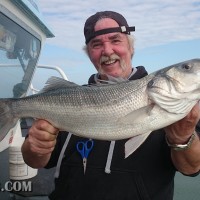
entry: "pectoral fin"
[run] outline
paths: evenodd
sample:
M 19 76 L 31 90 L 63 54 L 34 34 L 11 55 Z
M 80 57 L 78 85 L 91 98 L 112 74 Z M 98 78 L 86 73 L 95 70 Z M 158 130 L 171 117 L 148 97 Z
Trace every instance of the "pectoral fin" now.
M 126 158 L 134 152 L 147 138 L 151 132 L 149 132 L 144 134 L 138 135 L 128 140 L 125 144 L 125 158 Z
M 153 104 L 151 105 L 149 105 L 141 108 L 137 110 L 135 110 L 131 112 L 125 116 L 119 119 L 118 122 L 122 124 L 122 125 L 126 125 L 139 124 L 143 121 L 144 121 L 144 118 L 146 118 L 153 114 L 153 110 L 154 106 Z

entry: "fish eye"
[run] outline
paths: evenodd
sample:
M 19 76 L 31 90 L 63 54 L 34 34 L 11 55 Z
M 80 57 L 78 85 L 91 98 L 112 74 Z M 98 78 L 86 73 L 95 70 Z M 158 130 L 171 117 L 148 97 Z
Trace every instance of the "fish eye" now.
M 191 68 L 190 67 L 188 64 L 184 64 L 183 63 L 182 68 L 187 70 Z
M 154 83 L 154 81 L 153 80 L 150 80 L 147 85 L 150 89 L 153 85 Z

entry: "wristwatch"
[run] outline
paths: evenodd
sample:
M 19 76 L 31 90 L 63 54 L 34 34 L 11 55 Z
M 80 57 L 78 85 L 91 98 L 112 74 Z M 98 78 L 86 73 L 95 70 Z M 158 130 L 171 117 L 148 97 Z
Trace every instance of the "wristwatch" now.
M 166 142 L 168 146 L 172 149 L 176 151 L 180 151 L 188 149 L 191 145 L 193 141 L 194 140 L 197 133 L 196 132 L 195 130 L 192 135 L 190 137 L 187 143 L 185 144 L 170 144 L 168 140 L 166 134 L 165 136 Z

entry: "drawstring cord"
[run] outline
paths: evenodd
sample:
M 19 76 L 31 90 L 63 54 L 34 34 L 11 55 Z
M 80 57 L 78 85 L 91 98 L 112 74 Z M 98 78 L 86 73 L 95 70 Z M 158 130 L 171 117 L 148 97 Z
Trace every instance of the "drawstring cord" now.
M 56 168 L 54 176 L 56 178 L 58 178 L 60 173 L 60 168 L 62 160 L 64 156 L 65 151 L 68 145 L 70 139 L 72 135 L 73 134 L 69 132 L 65 142 L 62 149 L 60 154 L 59 157 Z
M 106 165 L 105 169 L 105 173 L 110 174 L 111 172 L 111 168 L 110 170 L 111 164 L 111 163 L 113 155 L 115 143 L 115 141 L 111 141 L 108 154 Z
M 73 134 L 69 132 L 65 142 L 62 149 L 60 154 L 58 160 L 54 176 L 56 178 L 58 178 L 60 173 L 60 169 L 62 161 L 62 160 L 64 156 L 65 151 L 69 143 L 69 141 L 72 135 Z M 110 174 L 111 172 L 111 165 L 114 149 L 115 145 L 115 141 L 111 141 L 108 154 L 107 159 L 107 160 L 105 168 L 105 173 Z

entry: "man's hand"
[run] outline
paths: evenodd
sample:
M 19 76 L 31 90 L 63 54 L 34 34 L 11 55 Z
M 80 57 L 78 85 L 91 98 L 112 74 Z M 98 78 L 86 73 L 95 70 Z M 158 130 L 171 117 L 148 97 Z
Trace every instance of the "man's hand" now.
M 52 151 L 53 151 L 56 144 L 56 140 L 59 130 L 51 125 L 50 123 L 44 120 L 36 120 L 33 124 L 31 128 L 29 130 L 28 136 L 22 146 L 22 151 L 23 157 L 26 163 L 32 167 L 37 168 L 44 167 L 48 162 L 50 158 Z
M 194 133 L 196 125 L 198 122 L 200 118 L 200 110 L 199 103 L 197 103 L 186 117 L 179 121 L 165 128 L 166 136 L 170 144 L 187 144 L 192 134 Z M 192 142 L 190 147 L 184 150 L 180 151 L 171 150 L 171 155 L 174 165 L 177 169 L 179 171 L 183 173 L 188 175 L 193 174 L 199 171 L 200 169 L 200 140 L 198 135 L 196 135 L 196 136 Z
M 199 103 L 197 103 L 186 117 L 179 121 L 165 128 L 165 131 L 167 135 L 168 141 L 172 144 L 186 144 L 192 134 L 195 130 L 196 125 L 198 122 L 200 118 L 200 108 Z

